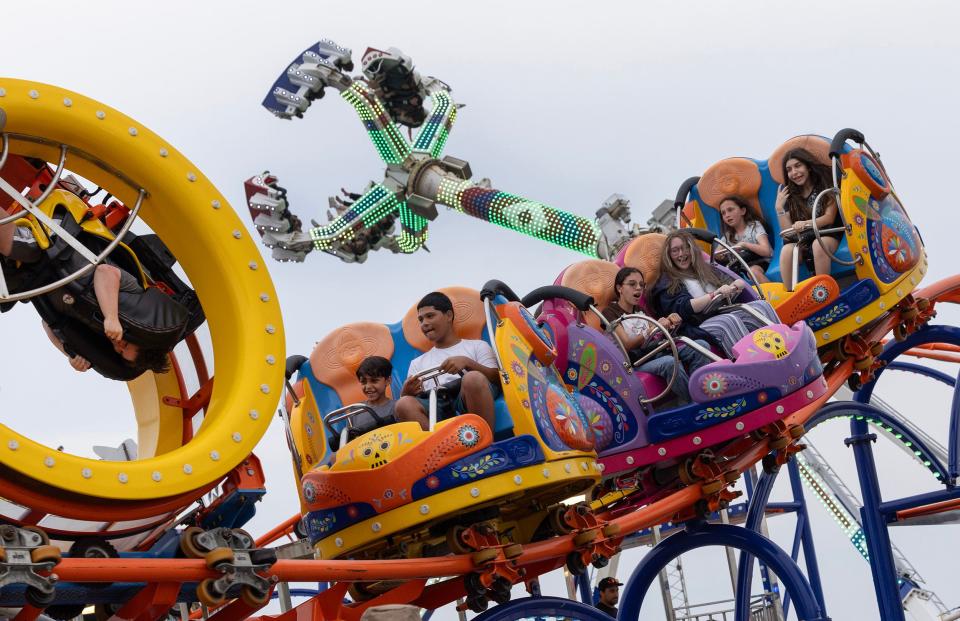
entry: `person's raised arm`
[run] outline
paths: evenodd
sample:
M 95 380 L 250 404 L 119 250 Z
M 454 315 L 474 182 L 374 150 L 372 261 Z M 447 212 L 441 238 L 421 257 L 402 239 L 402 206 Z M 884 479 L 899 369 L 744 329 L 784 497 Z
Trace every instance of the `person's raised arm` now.
M 118 317 L 119 292 L 121 276 L 120 269 L 112 265 L 102 264 L 97 266 L 93 279 L 94 291 L 102 314 L 104 318 L 103 326 L 105 335 L 112 341 L 119 341 L 123 335 L 123 330 Z
M 46 335 L 50 341 L 59 351 L 65 355 L 69 356 L 65 350 L 62 342 L 56 335 L 46 321 L 42 321 L 42 326 L 44 330 Z
M 62 353 L 67 356 L 72 367 L 79 372 L 87 371 L 91 366 L 90 362 L 78 355 L 71 356 L 65 349 L 63 343 L 46 322 L 42 321 L 43 328 L 50 342 Z
M 787 204 L 789 196 L 789 192 L 786 186 L 781 185 L 778 190 L 775 203 L 775 211 L 778 217 L 778 222 L 782 231 L 792 228 L 794 223 L 790 214 L 787 208 Z

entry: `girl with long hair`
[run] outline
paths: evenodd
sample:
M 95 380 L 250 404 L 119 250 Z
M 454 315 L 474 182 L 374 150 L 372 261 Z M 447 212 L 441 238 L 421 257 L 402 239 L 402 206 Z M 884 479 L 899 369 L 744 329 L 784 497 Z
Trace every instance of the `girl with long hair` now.
M 640 313 L 649 314 L 643 304 L 643 294 L 645 287 L 644 277 L 639 269 L 631 267 L 623 267 L 616 273 L 614 284 L 614 296 L 601 313 L 610 323 L 624 315 Z M 631 361 L 637 360 L 654 347 L 650 340 L 658 333 L 649 322 L 639 318 L 627 317 L 615 328 L 615 332 L 627 350 Z M 676 376 L 671 389 L 681 404 L 690 402 L 689 387 L 689 374 L 712 361 L 693 348 L 678 344 L 678 352 L 680 364 L 676 369 Z M 644 363 L 637 370 L 659 376 L 668 381 L 672 375 L 675 363 L 669 349 L 665 349 L 659 356 Z M 659 324 L 668 330 L 677 329 L 682 323 L 681 317 L 674 313 L 656 320 Z M 709 345 L 703 341 L 698 341 L 701 347 L 709 350 Z
M 762 224 L 755 218 L 749 205 L 738 196 L 729 196 L 722 199 L 718 206 L 724 240 L 732 246 L 748 265 L 755 280 L 759 283 L 770 282 L 765 273 L 773 253 L 766 231 Z M 723 251 L 718 258 L 735 272 L 742 273 L 743 265 L 733 257 L 724 257 L 729 252 Z
M 743 337 L 766 324 L 749 311 L 736 307 L 720 309 L 724 302 L 735 300 L 748 285 L 741 278 L 734 279 L 707 262 L 691 234 L 687 231 L 679 230 L 667 234 L 661 257 L 661 276 L 654 288 L 653 296 L 660 313 L 676 313 L 683 319 L 687 336 L 704 339 L 720 347 L 728 358 L 733 358 L 733 346 Z M 779 321 L 771 306 L 764 301 L 758 300 L 745 303 L 754 311 L 774 323 Z
M 782 280 L 787 289 L 792 291 L 794 274 L 792 269 L 794 252 L 800 251 L 802 259 L 808 264 L 812 253 L 813 271 L 817 274 L 829 274 L 831 267 L 831 254 L 835 253 L 843 236 L 843 232 L 821 233 L 820 243 L 814 243 L 816 239 L 812 226 L 814 217 L 819 230 L 838 228 L 843 226 L 837 203 L 832 193 L 827 194 L 820 200 L 815 216 L 812 211 L 817 196 L 826 189 L 833 186 L 829 167 L 818 162 L 810 152 L 801 148 L 790 150 L 784 157 L 782 171 L 785 184 L 778 189 L 775 207 L 785 242 L 780 252 L 780 261 Z

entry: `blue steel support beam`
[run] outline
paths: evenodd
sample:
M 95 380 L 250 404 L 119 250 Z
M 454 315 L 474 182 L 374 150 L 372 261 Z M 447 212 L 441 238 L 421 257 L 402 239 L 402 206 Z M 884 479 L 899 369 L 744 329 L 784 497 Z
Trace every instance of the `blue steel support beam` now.
M 954 389 L 951 407 L 948 436 L 948 457 L 950 477 L 950 484 L 954 485 L 960 472 L 960 420 L 957 419 L 960 417 L 960 386 L 955 384 Z M 959 376 L 957 384 L 960 384 L 960 378 Z
M 896 430 L 903 435 L 905 441 L 910 442 L 930 460 L 932 470 L 947 475 L 947 467 L 936 459 L 923 442 L 908 430 L 901 427 L 885 412 L 875 407 L 859 402 L 835 402 L 824 406 L 804 424 L 808 432 L 821 423 L 837 418 L 855 416 L 868 417 Z M 747 519 L 744 527 L 759 532 L 760 522 L 769 503 L 769 496 L 776 480 L 777 472 L 769 473 L 765 472 L 754 486 L 755 492 L 751 495 Z M 753 563 L 748 553 L 742 553 L 739 561 L 737 585 L 735 621 L 748 621 L 750 590 L 752 579 Z M 933 342 L 938 342 L 950 335 L 937 331 L 930 334 Z M 910 506 L 916 506 L 945 499 L 940 491 L 938 496 L 926 503 L 918 503 Z M 856 396 L 869 399 L 870 393 L 864 393 L 862 389 Z M 820 584 L 818 567 L 813 566 L 817 577 L 814 581 Z M 960 330 L 951 330 L 957 337 L 960 345 Z M 810 534 L 812 544 L 812 532 L 807 519 L 806 529 Z M 883 507 L 889 507 L 899 506 L 892 503 L 886 503 Z M 803 495 L 799 498 L 794 498 L 795 502 L 803 502 Z M 819 601 L 823 602 L 821 586 Z M 943 381 L 932 373 L 930 377 Z M 956 384 L 952 378 L 948 378 L 951 384 Z M 764 588 L 769 589 L 769 585 L 765 581 Z
M 845 444 L 853 448 L 863 503 L 860 513 L 870 560 L 870 565 L 881 619 L 885 621 L 905 621 L 902 603 L 900 599 L 895 566 L 885 516 L 879 511 L 882 500 L 871 443 L 876 442 L 876 435 L 868 433 L 866 420 L 854 418 L 851 422 L 851 437 L 845 440 Z M 865 409 L 874 409 L 866 405 L 860 405 Z
M 766 513 L 774 512 L 785 513 L 791 513 L 799 511 L 802 508 L 801 503 L 795 502 L 773 502 L 766 505 Z
M 919 452 L 924 461 L 929 463 L 928 467 L 939 480 L 946 481 L 949 476 L 948 467 L 939 460 L 928 445 L 911 430 L 903 426 L 891 415 L 885 411 L 872 406 L 865 412 L 858 409 L 859 404 L 868 402 L 858 400 L 851 402 L 835 402 L 823 407 L 804 424 L 807 433 L 818 425 L 832 419 L 853 416 L 862 416 L 867 417 L 880 424 L 891 429 L 901 437 L 900 441 L 915 451 Z M 855 393 L 855 397 L 861 393 Z
M 960 497 L 960 487 L 949 487 L 943 490 L 919 494 L 904 498 L 881 503 L 879 509 L 889 522 L 895 521 L 895 514 L 900 511 L 906 510 L 946 501 L 954 500 Z
M 791 558 L 795 563 L 798 560 L 801 541 L 803 522 L 803 515 L 798 515 L 796 520 L 793 540 L 790 554 Z M 785 592 L 782 597 L 782 608 L 784 618 L 788 618 L 789 614 L 790 600 L 790 592 Z
M 744 473 L 745 474 L 744 479 L 747 497 L 750 498 L 753 496 L 754 488 L 757 482 L 756 466 L 754 466 Z
M 877 359 L 887 364 L 878 368 L 874 373 L 874 379 L 862 387 L 854 395 L 855 400 L 862 403 L 869 403 L 873 391 L 880 377 L 887 369 L 904 370 L 921 373 L 938 379 L 936 373 L 931 373 L 919 371 L 920 365 L 892 361 L 908 350 L 918 346 L 930 343 L 943 343 L 960 345 L 960 328 L 951 326 L 935 325 L 928 324 L 909 336 L 904 341 L 889 343 Z
M 955 378 L 939 370 L 919 364 L 899 361 L 894 361 L 887 364 L 884 370 L 889 371 L 900 371 L 913 373 L 937 380 L 951 387 L 956 385 Z
M 590 580 L 587 571 L 575 577 L 575 580 L 578 588 L 581 601 L 582 602 L 589 605 L 593 605 L 593 601 L 590 585 Z
M 749 552 L 769 566 L 781 580 L 788 592 L 792 594 L 795 603 L 797 618 L 803 621 L 828 621 L 829 617 L 824 615 L 809 585 L 799 568 L 785 552 L 768 539 L 749 529 L 727 525 L 698 523 L 690 525 L 687 530 L 679 532 L 665 539 L 643 558 L 625 585 L 618 618 L 622 621 L 638 621 L 643 600 L 651 584 L 661 570 L 671 561 L 686 552 L 704 547 L 721 546 L 730 547 Z
M 776 472 L 770 473 L 765 471 L 756 483 L 751 482 L 752 477 L 747 477 L 749 485 L 752 489 L 747 517 L 743 527 L 752 531 L 759 533 L 761 523 L 773 486 L 776 481 Z M 753 557 L 748 552 L 742 551 L 740 556 L 738 567 L 737 586 L 735 596 L 735 621 L 748 621 L 753 573 Z M 769 590 L 769 585 L 765 578 L 764 583 L 765 590 Z
M 800 504 L 800 508 L 797 513 L 798 527 L 809 583 L 822 610 L 826 612 L 825 602 L 812 532 L 801 479 L 796 460 L 792 459 L 788 464 L 788 471 L 794 500 Z

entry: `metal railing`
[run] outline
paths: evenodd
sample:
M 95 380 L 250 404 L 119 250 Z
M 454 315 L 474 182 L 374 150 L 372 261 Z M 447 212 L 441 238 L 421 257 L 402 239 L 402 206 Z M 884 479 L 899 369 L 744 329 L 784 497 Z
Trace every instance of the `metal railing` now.
M 682 609 L 677 608 L 675 616 L 676 621 L 733 621 L 735 610 L 735 599 L 726 599 L 687 606 Z M 778 614 L 780 604 L 778 595 L 771 592 L 765 592 L 752 596 L 750 603 L 750 621 L 776 621 L 781 618 Z

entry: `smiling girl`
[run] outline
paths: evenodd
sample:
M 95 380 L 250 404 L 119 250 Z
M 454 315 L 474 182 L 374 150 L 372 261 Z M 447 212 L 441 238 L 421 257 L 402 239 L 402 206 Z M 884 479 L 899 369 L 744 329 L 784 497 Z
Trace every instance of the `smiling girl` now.
M 760 222 L 755 219 L 749 206 L 744 200 L 736 196 L 730 196 L 721 200 L 719 204 L 724 239 L 733 247 L 749 266 L 754 278 L 759 283 L 769 282 L 765 274 L 772 255 L 772 249 L 766 231 Z M 739 274 L 743 269 L 742 264 L 731 257 L 727 257 L 729 268 Z
M 819 201 L 815 217 L 812 210 L 817 196 L 832 185 L 829 167 L 819 163 L 809 151 L 800 148 L 789 151 L 784 158 L 782 174 L 787 185 L 779 187 L 775 207 L 785 242 L 780 253 L 780 264 L 783 283 L 789 290 L 793 290 L 793 254 L 799 249 L 802 259 L 807 263 L 812 253 L 813 271 L 817 274 L 829 274 L 831 267 L 831 254 L 836 252 L 843 234 L 838 231 L 821 234 L 819 243 L 814 243 L 813 222 L 814 217 L 819 230 L 841 228 L 843 224 L 834 196 L 828 193 Z
M 741 279 L 734 279 L 707 262 L 691 234 L 679 229 L 667 235 L 661 257 L 661 276 L 654 288 L 653 295 L 660 314 L 677 313 L 683 320 L 685 329 L 691 338 L 702 338 L 720 347 L 727 357 L 733 357 L 733 347 L 742 337 L 766 325 L 751 313 L 737 306 L 720 309 L 724 302 L 736 300 L 748 285 Z M 774 323 L 779 321 L 771 306 L 761 299 L 744 303 Z
M 609 305 L 604 308 L 602 312 L 605 318 L 611 322 L 625 315 L 647 312 L 643 304 L 643 293 L 646 286 L 643 275 L 639 269 L 632 267 L 622 267 L 616 275 L 614 282 L 614 296 Z M 615 332 L 627 350 L 631 361 L 636 361 L 648 352 L 653 345 L 650 341 L 657 333 L 648 321 L 638 318 L 627 317 L 616 327 Z M 684 404 L 690 401 L 689 388 L 689 374 L 711 361 L 693 348 L 681 344 L 678 349 L 680 365 L 676 369 L 677 374 L 671 388 L 679 403 Z M 662 354 L 638 367 L 639 371 L 659 376 L 668 381 L 674 372 L 675 362 L 669 350 L 664 350 Z M 658 323 L 668 330 L 675 330 L 681 327 L 682 319 L 676 313 L 657 319 Z M 696 343 L 707 350 L 710 346 L 702 340 Z

